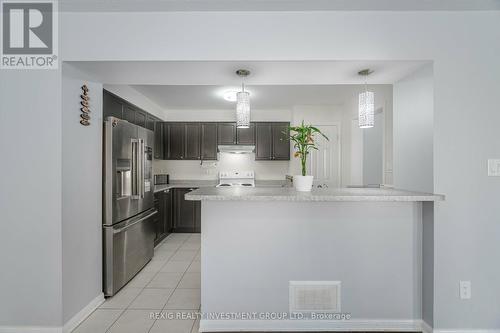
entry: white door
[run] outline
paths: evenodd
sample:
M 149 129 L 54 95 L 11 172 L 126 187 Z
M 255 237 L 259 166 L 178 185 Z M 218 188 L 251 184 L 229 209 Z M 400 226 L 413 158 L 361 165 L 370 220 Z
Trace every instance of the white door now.
M 338 187 L 340 184 L 339 178 L 340 172 L 340 160 L 339 156 L 340 151 L 339 138 L 339 131 L 337 125 L 322 125 L 316 126 L 319 129 L 330 139 L 328 141 L 320 135 L 316 135 L 315 138 L 318 150 L 311 150 L 308 161 L 309 161 L 308 169 L 314 177 L 315 183 L 321 184 L 325 183 L 331 186 Z

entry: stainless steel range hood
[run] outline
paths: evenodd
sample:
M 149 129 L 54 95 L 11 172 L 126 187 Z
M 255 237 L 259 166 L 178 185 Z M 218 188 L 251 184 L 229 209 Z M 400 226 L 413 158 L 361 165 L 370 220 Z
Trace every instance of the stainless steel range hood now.
M 253 153 L 255 149 L 255 145 L 219 145 L 218 147 L 218 151 L 222 153 L 245 154 L 248 154 Z

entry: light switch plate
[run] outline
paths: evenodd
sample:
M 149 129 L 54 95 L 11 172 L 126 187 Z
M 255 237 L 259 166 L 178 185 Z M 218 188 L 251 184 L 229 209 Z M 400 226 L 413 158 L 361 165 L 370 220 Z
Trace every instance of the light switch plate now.
M 488 176 L 500 177 L 500 159 L 488 159 Z
M 471 281 L 460 281 L 459 285 L 460 291 L 460 298 L 463 299 L 470 299 L 471 297 Z

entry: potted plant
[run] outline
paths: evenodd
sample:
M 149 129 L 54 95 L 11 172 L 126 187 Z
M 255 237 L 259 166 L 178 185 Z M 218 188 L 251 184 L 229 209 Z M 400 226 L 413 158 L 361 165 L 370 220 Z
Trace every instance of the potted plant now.
M 330 140 L 319 129 L 311 125 L 305 125 L 303 120 L 301 126 L 290 126 L 289 128 L 290 132 L 289 137 L 294 144 L 295 153 L 293 157 L 300 158 L 302 174 L 293 176 L 293 182 L 294 186 L 297 191 L 311 191 L 313 182 L 313 175 L 307 175 L 306 167 L 308 155 L 311 150 L 318 150 L 315 141 L 315 135 L 322 135 L 326 140 Z

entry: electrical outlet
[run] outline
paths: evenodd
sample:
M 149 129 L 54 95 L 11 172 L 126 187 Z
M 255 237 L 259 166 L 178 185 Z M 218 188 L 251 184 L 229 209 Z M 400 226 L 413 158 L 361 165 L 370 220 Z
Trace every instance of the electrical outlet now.
M 460 299 L 470 299 L 471 297 L 471 281 L 460 281 L 459 285 L 460 293 Z
M 499 177 L 500 175 L 500 159 L 488 159 L 488 176 Z

